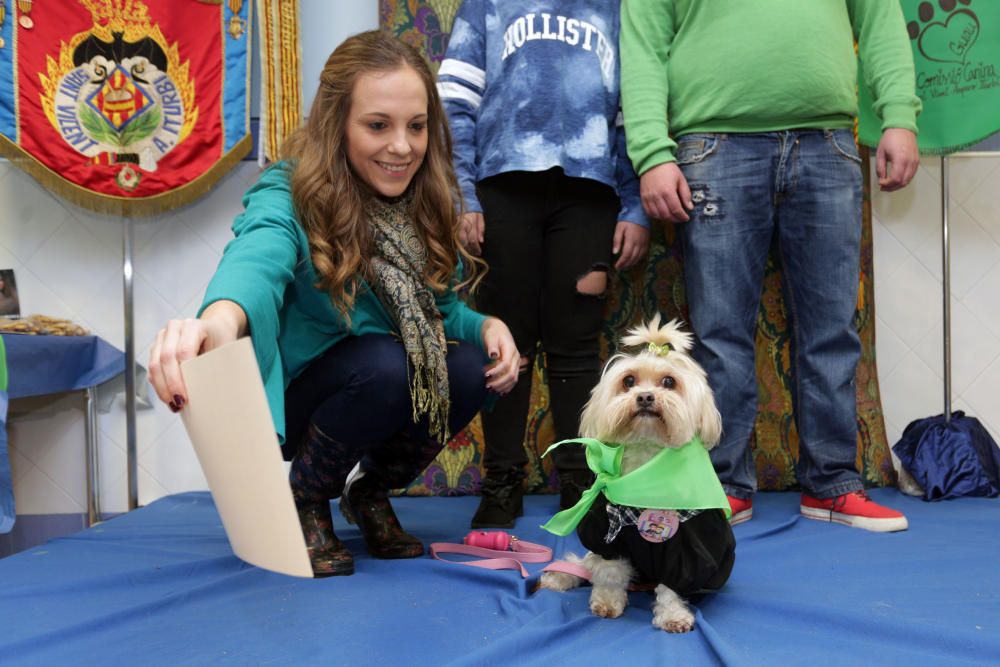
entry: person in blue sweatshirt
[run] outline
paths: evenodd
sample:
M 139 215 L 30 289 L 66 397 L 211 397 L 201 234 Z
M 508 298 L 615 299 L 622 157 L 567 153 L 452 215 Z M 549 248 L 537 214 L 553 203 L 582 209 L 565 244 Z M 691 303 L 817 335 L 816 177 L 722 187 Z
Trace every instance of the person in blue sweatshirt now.
M 640 260 L 648 249 L 649 225 L 642 208 L 636 175 L 626 154 L 620 110 L 618 46 L 619 3 L 596 0 L 465 0 L 457 12 L 446 54 L 438 73 L 438 90 L 448 116 L 454 141 L 453 153 L 463 201 L 461 241 L 490 266 L 477 294 L 477 308 L 508 323 L 521 354 L 521 373 L 529 373 L 539 347 L 545 354 L 556 439 L 576 437 L 580 412 L 601 372 L 599 338 L 610 269 L 626 270 Z M 483 416 L 486 473 L 480 503 L 471 527 L 512 527 L 522 508 L 524 468 L 527 458 L 523 445 L 532 383 L 522 381 Z M 593 480 L 580 450 L 563 448 L 553 453 L 561 484 L 560 506 L 572 506 Z

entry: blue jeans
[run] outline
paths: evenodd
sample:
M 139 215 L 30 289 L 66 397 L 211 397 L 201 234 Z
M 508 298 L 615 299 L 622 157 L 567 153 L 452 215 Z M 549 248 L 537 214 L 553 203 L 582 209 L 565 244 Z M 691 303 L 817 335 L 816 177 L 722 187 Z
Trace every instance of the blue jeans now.
M 286 433 L 285 456 L 298 455 L 292 470 L 306 486 L 327 498 L 338 497 L 349 472 L 359 460 L 366 472 L 378 473 L 388 481 L 388 489 L 406 486 L 432 461 L 444 444 L 429 436 L 428 418 L 424 414 L 415 423 L 410 392 L 412 368 L 403 345 L 395 336 L 371 334 L 360 336 L 349 336 L 329 349 L 292 382 L 285 393 Z M 484 370 L 489 360 L 478 345 L 464 341 L 449 341 L 446 358 L 450 396 L 449 431 L 455 436 L 472 420 L 487 398 Z
M 756 489 L 756 474 L 749 443 L 756 416 L 755 332 L 767 256 L 775 235 L 780 256 L 786 307 L 790 325 L 794 412 L 800 440 L 797 477 L 804 490 L 815 497 L 828 498 L 864 488 L 856 467 L 856 405 L 855 372 L 860 355 L 860 340 L 853 323 L 858 289 L 861 228 L 862 181 L 859 155 L 850 130 L 793 130 L 754 134 L 702 134 L 682 136 L 678 141 L 677 160 L 689 184 L 695 206 L 690 221 L 682 225 L 685 278 L 691 326 L 698 340 L 694 355 L 706 370 L 723 418 L 723 439 L 712 452 L 712 460 L 728 495 L 747 499 Z

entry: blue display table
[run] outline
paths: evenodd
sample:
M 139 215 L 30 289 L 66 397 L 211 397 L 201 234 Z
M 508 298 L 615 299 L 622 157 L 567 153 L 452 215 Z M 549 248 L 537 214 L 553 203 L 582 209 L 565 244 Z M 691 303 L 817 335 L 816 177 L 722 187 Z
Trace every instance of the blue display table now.
M 97 473 L 97 387 L 123 375 L 125 371 L 125 354 L 97 336 L 50 336 L 15 334 L 1 334 L 6 350 L 9 384 L 7 393 L 10 400 L 65 392 L 86 391 L 86 474 L 89 526 L 99 520 L 99 505 Z M 6 437 L 0 440 L 0 533 L 9 532 L 13 527 L 15 516 Z M 0 415 L 0 424 L 4 424 L 5 410 Z

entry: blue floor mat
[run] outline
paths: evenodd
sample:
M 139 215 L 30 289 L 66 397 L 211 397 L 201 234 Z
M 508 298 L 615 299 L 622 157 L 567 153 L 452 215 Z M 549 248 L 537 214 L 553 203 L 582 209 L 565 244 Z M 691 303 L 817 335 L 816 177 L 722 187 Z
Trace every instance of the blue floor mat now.
M 359 532 L 336 517 L 338 533 L 356 556 L 355 576 L 306 581 L 271 573 L 240 562 L 232 553 L 209 493 L 188 493 L 167 497 L 96 527 L 0 560 L 0 664 L 289 665 L 615 665 L 997 665 L 1000 655 L 1000 500 L 967 498 L 931 504 L 888 490 L 875 490 L 873 498 L 907 513 L 911 528 L 904 533 L 878 534 L 800 518 L 797 493 L 762 493 L 755 496 L 753 520 L 735 527 L 738 560 L 724 590 L 696 601 L 697 628 L 685 635 L 670 635 L 651 626 L 651 593 L 631 593 L 629 610 L 619 619 L 597 619 L 588 610 L 589 587 L 563 593 L 533 592 L 541 565 L 528 565 L 528 580 L 513 571 L 489 571 L 430 560 L 381 561 L 367 556 Z M 426 541 L 461 541 L 478 498 L 394 498 L 403 525 Z M 575 536 L 559 539 L 537 528 L 556 510 L 557 496 L 529 496 L 514 533 L 525 540 L 549 544 L 559 556 L 568 551 L 583 553 Z

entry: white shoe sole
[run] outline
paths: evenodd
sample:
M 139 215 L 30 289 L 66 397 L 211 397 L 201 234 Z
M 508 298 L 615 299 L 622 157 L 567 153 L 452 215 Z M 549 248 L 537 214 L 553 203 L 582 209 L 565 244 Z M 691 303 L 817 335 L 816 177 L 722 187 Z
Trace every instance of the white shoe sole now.
M 800 505 L 801 515 L 807 518 L 820 521 L 836 523 L 875 532 L 896 532 L 908 529 L 908 522 L 905 516 L 894 518 L 873 518 L 850 515 L 817 508 L 813 508 Z
M 747 521 L 752 518 L 752 507 L 732 515 L 729 520 L 730 525 L 733 526 Z

